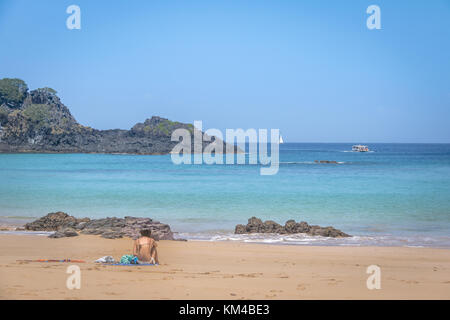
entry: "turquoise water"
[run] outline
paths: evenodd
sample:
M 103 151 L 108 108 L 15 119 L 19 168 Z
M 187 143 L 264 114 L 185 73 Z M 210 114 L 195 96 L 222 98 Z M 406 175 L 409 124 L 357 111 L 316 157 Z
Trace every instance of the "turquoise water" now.
M 287 143 L 280 146 L 280 170 L 275 176 L 260 176 L 258 165 L 174 165 L 169 156 L 110 155 L 100 154 L 0 154 L 0 217 L 39 217 L 49 212 L 62 211 L 79 217 L 140 216 L 150 217 L 169 224 L 184 237 L 202 239 L 257 241 L 288 243 L 373 244 L 389 245 L 450 246 L 450 144 L 372 144 L 368 146 L 375 152 L 365 153 L 348 152 L 353 144 L 299 144 Z M 345 240 L 320 239 L 297 236 L 285 237 L 236 237 L 231 235 L 236 223 L 245 223 L 251 215 L 284 223 L 287 219 L 304 220 L 311 224 L 331 225 L 357 237 Z M 314 164 L 314 160 L 336 160 L 341 164 Z

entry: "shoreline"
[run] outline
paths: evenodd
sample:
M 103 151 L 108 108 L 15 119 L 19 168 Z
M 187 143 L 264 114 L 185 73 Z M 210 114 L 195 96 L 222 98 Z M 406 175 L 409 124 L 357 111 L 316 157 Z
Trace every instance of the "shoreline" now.
M 388 234 L 366 235 L 355 234 L 349 237 L 334 237 L 308 234 L 300 232 L 298 233 L 273 233 L 268 232 L 258 233 L 237 233 L 230 230 L 218 230 L 191 232 L 170 231 L 170 226 L 166 225 L 170 233 L 170 237 L 162 237 L 165 239 L 212 242 L 247 243 L 262 244 L 280 246 L 303 246 L 348 247 L 393 247 L 450 249 L 450 237 L 445 235 L 437 234 L 432 236 L 428 235 L 413 235 L 415 236 Z M 48 236 L 56 232 L 54 231 L 42 231 L 43 229 L 30 229 L 38 232 L 23 229 L 26 223 L 38 221 L 31 217 L 8 216 L 0 217 L 0 234 L 19 235 L 31 235 Z M 124 238 L 132 236 L 123 234 Z M 135 219 L 146 219 L 144 218 L 132 218 Z M 81 234 L 79 229 L 77 234 Z M 91 232 L 90 234 L 100 234 Z
M 450 253 L 449 249 L 384 247 L 276 246 L 263 244 L 228 242 L 180 241 L 163 240 L 158 242 L 160 266 L 112 266 L 92 263 L 104 255 L 112 255 L 116 260 L 132 250 L 132 240 L 124 238 L 111 240 L 89 235 L 83 235 L 71 238 L 51 239 L 44 237 L 28 237 L 0 234 L 2 245 L 0 249 L 0 299 L 225 299 L 450 299 Z M 76 263 L 81 268 L 81 290 L 66 289 L 67 267 L 75 263 L 55 263 L 24 262 L 18 260 L 37 259 L 68 259 L 83 259 L 87 263 Z M 366 285 L 368 275 L 365 270 L 371 265 L 378 265 L 381 269 L 381 290 L 369 290 Z
M 450 250 L 449 246 L 430 245 L 386 244 L 375 244 L 370 242 L 364 243 L 357 240 L 353 243 L 345 243 L 343 238 L 333 238 L 314 236 L 311 242 L 306 242 L 268 241 L 270 236 L 282 236 L 284 235 L 272 234 L 256 234 L 256 236 L 266 237 L 258 240 L 242 239 L 224 239 L 204 238 L 204 239 L 185 237 L 185 233 L 179 232 L 173 232 L 174 236 L 174 240 L 168 240 L 171 241 L 184 241 L 191 242 L 214 243 L 230 243 L 254 245 L 262 245 L 280 247 L 288 246 L 289 247 L 322 247 L 355 248 L 408 248 Z M 0 225 L 0 236 L 6 235 L 15 236 L 31 236 L 48 238 L 52 234 L 56 231 L 40 231 L 18 230 L 14 228 L 7 230 L 5 226 Z M 353 236 L 346 239 L 348 240 L 354 238 L 362 238 L 359 236 Z M 230 233 L 227 236 L 232 238 L 237 235 Z M 132 239 L 128 237 L 124 237 L 121 239 L 127 239 L 131 241 Z M 243 235 L 250 237 L 255 235 L 248 234 Z M 341 243 L 332 242 L 342 240 Z M 70 237 L 73 239 L 78 237 Z M 184 236 L 179 236 L 180 233 Z M 298 234 L 301 236 L 304 234 Z M 296 234 L 290 235 L 295 236 Z

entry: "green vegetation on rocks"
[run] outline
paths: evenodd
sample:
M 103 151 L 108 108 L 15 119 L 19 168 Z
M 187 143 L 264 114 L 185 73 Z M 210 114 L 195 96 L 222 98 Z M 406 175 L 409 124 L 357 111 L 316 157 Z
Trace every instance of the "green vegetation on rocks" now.
M 50 108 L 48 105 L 42 104 L 32 104 L 22 111 L 22 113 L 24 117 L 31 121 L 36 125 L 41 126 L 45 126 L 45 125 L 47 121 L 50 117 Z
M 144 125 L 141 130 L 142 130 L 147 134 L 152 134 L 160 136 L 170 136 L 172 132 L 176 129 L 181 127 L 185 127 L 191 131 L 189 126 L 193 125 L 185 125 L 179 122 L 170 121 L 170 120 L 158 117 L 153 117 L 153 118 L 144 122 Z
M 43 87 L 45 88 L 40 88 L 36 89 L 36 91 L 41 92 L 47 93 L 55 95 L 57 94 L 57 91 L 52 88 L 48 87 Z
M 13 79 L 9 78 L 0 79 L 0 105 L 4 104 L 11 108 L 19 108 L 27 96 L 28 88 L 26 84 L 23 80 L 15 78 Z

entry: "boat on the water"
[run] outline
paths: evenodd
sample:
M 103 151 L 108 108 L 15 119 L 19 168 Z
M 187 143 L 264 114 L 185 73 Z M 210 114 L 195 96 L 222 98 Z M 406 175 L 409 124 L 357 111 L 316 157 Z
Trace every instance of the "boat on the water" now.
M 352 151 L 357 152 L 369 152 L 369 150 L 368 146 L 362 145 L 353 145 L 352 147 Z
M 279 144 L 283 144 L 284 142 L 282 137 L 280 134 L 279 139 Z

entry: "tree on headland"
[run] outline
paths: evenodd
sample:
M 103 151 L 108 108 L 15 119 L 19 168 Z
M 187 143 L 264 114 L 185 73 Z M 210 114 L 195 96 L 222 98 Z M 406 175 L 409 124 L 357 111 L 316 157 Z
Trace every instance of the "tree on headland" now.
M 0 105 L 6 104 L 9 108 L 19 108 L 25 99 L 28 91 L 28 87 L 24 81 L 20 79 L 14 78 L 5 78 L 0 80 Z
M 48 87 L 42 87 L 44 88 L 39 88 L 35 90 L 38 91 L 47 93 L 55 95 L 57 94 L 57 91 L 52 88 Z

